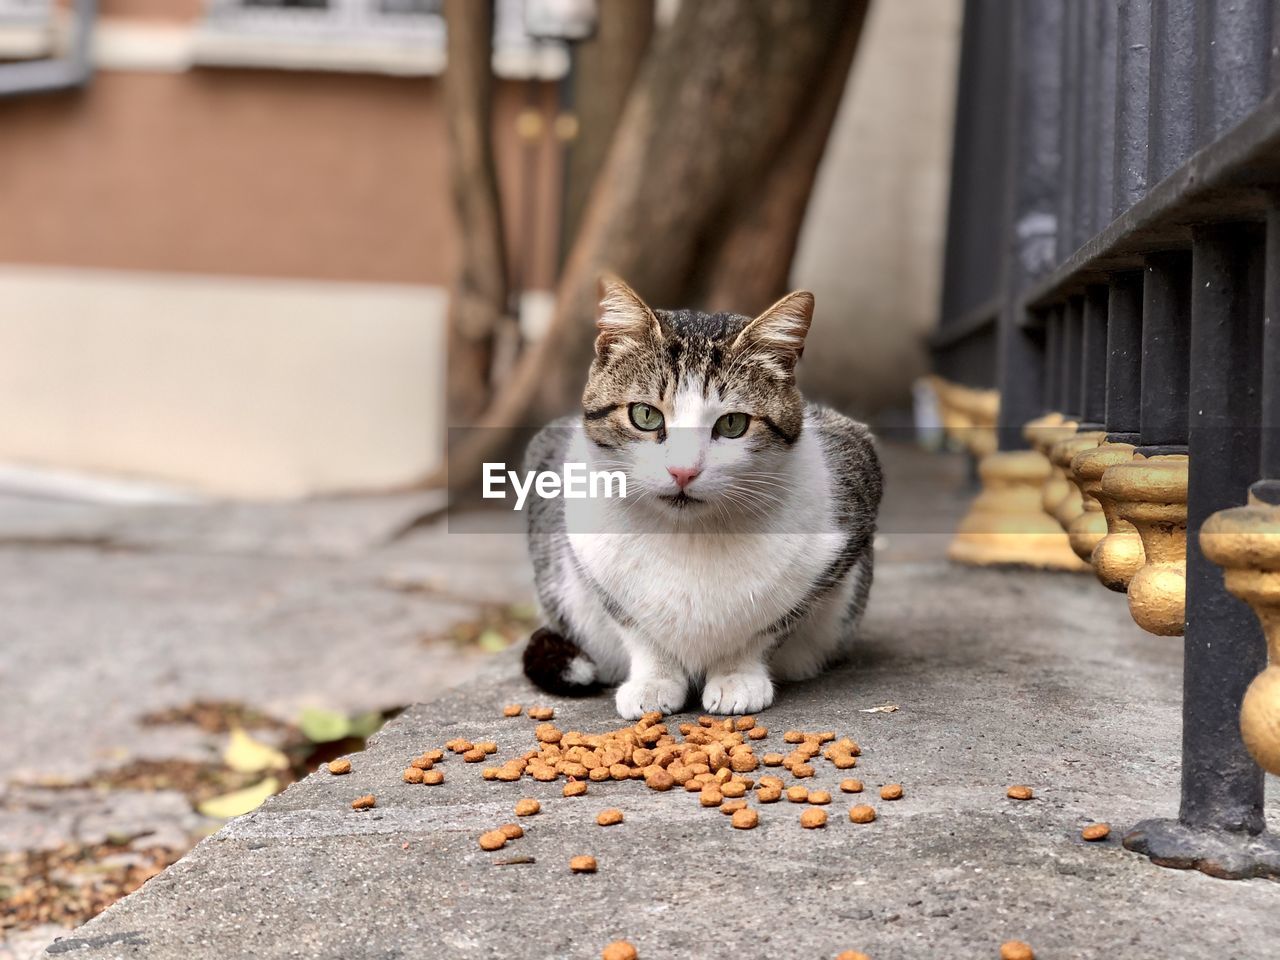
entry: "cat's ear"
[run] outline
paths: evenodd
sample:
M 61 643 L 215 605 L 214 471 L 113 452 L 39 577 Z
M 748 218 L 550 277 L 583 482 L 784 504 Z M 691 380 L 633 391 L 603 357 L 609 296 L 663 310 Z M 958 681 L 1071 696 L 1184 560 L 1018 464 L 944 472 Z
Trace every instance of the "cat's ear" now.
M 793 371 L 803 352 L 805 339 L 811 324 L 815 302 L 813 295 L 806 291 L 797 291 L 786 295 L 748 324 L 734 341 L 733 349 L 761 353 L 777 361 L 788 375 Z
M 641 344 L 648 337 L 654 337 L 659 343 L 662 339 L 661 327 L 655 314 L 627 284 L 613 274 L 602 274 L 598 280 L 599 300 L 596 323 L 598 331 L 595 347 L 597 357 L 603 361 L 614 349 L 627 344 Z

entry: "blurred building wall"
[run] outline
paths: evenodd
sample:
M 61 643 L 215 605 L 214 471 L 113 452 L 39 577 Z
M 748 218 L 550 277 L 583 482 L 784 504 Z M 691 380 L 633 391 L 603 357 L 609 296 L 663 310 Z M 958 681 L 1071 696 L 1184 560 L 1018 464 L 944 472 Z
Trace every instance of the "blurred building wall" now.
M 926 369 L 925 338 L 936 321 L 946 214 L 955 83 L 962 0 L 877 0 L 873 5 L 808 212 L 793 273 L 794 284 L 813 290 L 818 306 L 801 369 L 803 389 L 849 411 L 872 418 L 908 404 L 911 382 Z
M 439 67 L 443 53 L 403 39 L 373 51 L 356 36 L 307 46 L 282 35 L 209 28 L 204 0 L 104 0 L 95 38 L 96 75 L 86 90 L 0 101 L 0 462 L 141 478 L 217 495 L 275 497 L 402 486 L 421 480 L 440 464 L 443 447 L 444 316 L 458 249 L 450 192 Z M 511 252 L 527 288 L 547 289 L 555 268 L 560 167 L 554 138 L 520 139 L 517 118 L 532 111 L 549 127 L 556 101 L 554 82 L 504 78 L 497 86 L 495 130 Z M 516 76 L 547 74 L 544 62 L 504 51 Z

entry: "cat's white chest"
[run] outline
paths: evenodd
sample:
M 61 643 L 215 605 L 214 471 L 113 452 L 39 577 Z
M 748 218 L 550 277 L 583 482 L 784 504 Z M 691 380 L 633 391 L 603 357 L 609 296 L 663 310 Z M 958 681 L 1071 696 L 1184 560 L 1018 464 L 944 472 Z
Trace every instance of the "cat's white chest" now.
M 738 647 L 800 605 L 841 548 L 841 537 L 836 533 L 808 534 L 692 535 L 666 534 L 580 534 L 569 537 L 583 569 L 615 603 L 628 622 L 647 639 L 695 667 L 702 668 L 719 656 Z

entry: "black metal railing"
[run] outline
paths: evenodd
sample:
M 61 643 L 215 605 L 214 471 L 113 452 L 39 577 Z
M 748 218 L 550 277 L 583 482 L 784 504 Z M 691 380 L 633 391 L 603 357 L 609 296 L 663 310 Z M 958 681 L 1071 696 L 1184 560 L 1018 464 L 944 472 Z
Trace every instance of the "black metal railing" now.
M 1125 582 L 1135 620 L 1156 632 L 1185 634 L 1181 811 L 1177 821 L 1147 821 L 1128 832 L 1125 843 L 1161 863 L 1227 876 L 1280 875 L 1280 844 L 1264 831 L 1260 728 L 1240 730 L 1241 701 L 1268 658 L 1259 616 L 1280 598 L 1280 395 L 1280 319 L 1280 233 L 1280 4 L 1267 0 L 967 0 L 942 316 L 932 342 L 937 372 L 954 381 L 995 386 L 1000 391 L 999 450 L 1025 449 L 1028 422 L 1042 417 L 1080 450 L 1105 444 L 1128 465 L 1108 469 L 1100 484 L 1116 506 L 1094 539 L 1137 529 L 1151 569 Z M 1245 504 L 1252 488 L 1259 522 L 1253 586 L 1226 590 L 1219 551 L 1199 535 L 1209 517 Z M 955 197 L 980 185 L 972 168 L 980 156 L 1002 197 Z M 1086 523 L 1071 526 L 1073 547 L 1088 561 L 1088 539 Z M 1005 125 L 975 118 L 980 100 L 1008 115 Z M 1159 629 L 1149 604 L 1167 602 L 1177 615 Z M 990 77 L 1006 77 L 1008 97 L 993 96 Z M 994 145 L 973 140 L 998 135 L 1002 162 L 989 158 Z M 1165 556 L 1185 528 L 1181 556 Z M 965 246 L 988 244 L 986 259 Z M 1280 702 L 1266 701 L 1272 717 L 1280 717 Z

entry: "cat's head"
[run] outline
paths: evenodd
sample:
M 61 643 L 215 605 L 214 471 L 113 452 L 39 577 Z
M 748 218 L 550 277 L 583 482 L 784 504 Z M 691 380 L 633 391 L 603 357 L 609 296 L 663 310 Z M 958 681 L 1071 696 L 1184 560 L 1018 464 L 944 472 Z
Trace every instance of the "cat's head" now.
M 785 492 L 780 472 L 803 428 L 803 401 L 795 383 L 795 371 L 811 321 L 815 298 L 808 292 L 791 292 L 755 319 L 735 314 L 650 309 L 621 279 L 606 277 L 601 279 L 595 352 L 583 398 L 585 430 L 601 450 L 601 461 L 628 474 L 628 499 L 638 497 L 656 510 L 723 513 L 727 504 L 760 515 Z

